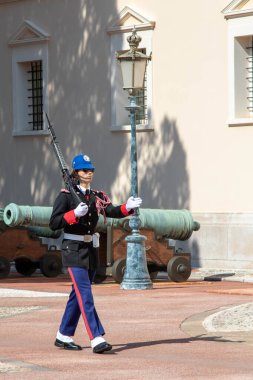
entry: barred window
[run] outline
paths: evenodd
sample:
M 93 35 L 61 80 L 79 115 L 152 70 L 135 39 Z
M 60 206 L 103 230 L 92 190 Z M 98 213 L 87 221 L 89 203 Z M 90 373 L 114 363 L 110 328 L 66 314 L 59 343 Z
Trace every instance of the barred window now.
M 241 37 L 236 37 L 234 40 L 234 84 L 235 98 L 234 102 L 235 110 L 235 117 L 240 118 L 247 118 L 251 117 L 252 113 L 252 48 L 251 46 L 252 42 L 252 36 L 243 36 Z
M 28 75 L 28 116 L 29 116 L 28 120 L 28 124 L 32 126 L 32 130 L 43 130 L 43 80 L 42 61 L 33 61 L 29 63 L 30 68 L 27 73 Z
M 20 28 L 13 35 L 9 41 L 9 45 L 12 49 L 12 82 L 13 126 L 12 136 L 35 136 L 48 135 L 48 131 L 43 117 L 44 111 L 48 112 L 49 95 L 48 94 L 48 45 L 49 35 L 30 21 L 25 20 Z
M 138 90 L 136 96 L 136 101 L 137 105 L 141 107 L 137 113 L 136 114 L 136 123 L 139 124 L 143 124 L 147 123 L 147 118 L 148 120 L 147 113 L 147 73 L 145 70 L 144 85 L 143 89 Z M 137 50 L 141 52 L 141 53 L 146 54 L 146 48 L 142 48 Z
M 246 71 L 247 89 L 247 108 L 249 112 L 249 114 L 252 118 L 253 112 L 253 35 L 248 38 L 247 44 L 248 46 L 246 47 L 247 51 L 246 60 Z
M 250 20 L 252 9 L 245 1 L 241 1 L 239 7 L 239 2 L 231 2 L 223 11 L 225 19 L 228 20 L 228 55 L 229 93 L 228 102 L 229 106 L 228 125 L 233 126 L 253 126 L 253 26 Z
M 147 75 L 145 71 L 144 84 L 144 85 L 143 89 L 138 90 L 136 94 L 136 101 L 137 105 L 141 107 L 137 113 L 136 114 L 136 124 L 146 124 L 147 122 L 148 117 L 147 114 Z

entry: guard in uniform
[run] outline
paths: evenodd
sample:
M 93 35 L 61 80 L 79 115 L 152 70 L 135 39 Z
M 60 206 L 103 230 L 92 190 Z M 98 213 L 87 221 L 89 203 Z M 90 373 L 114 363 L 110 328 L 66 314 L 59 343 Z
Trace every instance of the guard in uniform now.
M 73 170 L 72 176 L 76 179 L 76 191 L 82 201 L 77 207 L 69 191 L 65 189 L 61 190 L 55 201 L 49 225 L 52 230 L 63 229 L 64 233 L 62 244 L 62 260 L 63 266 L 67 268 L 73 283 L 72 288 L 55 341 L 55 346 L 70 350 L 81 350 L 82 347 L 74 343 L 73 338 L 80 316 L 82 316 L 91 344 L 94 353 L 100 353 L 111 350 L 112 346 L 103 338 L 105 332 L 95 309 L 91 286 L 91 284 L 94 278 L 97 265 L 97 254 L 99 243 L 99 234 L 95 230 L 98 220 L 99 214 L 103 214 L 105 221 L 106 217 L 117 218 L 121 218 L 133 214 L 133 209 L 140 206 L 142 202 L 141 198 L 130 197 L 126 203 L 119 206 L 114 206 L 107 195 L 103 192 L 94 190 L 90 188 L 95 168 L 87 155 L 80 154 L 73 158 L 72 164 Z

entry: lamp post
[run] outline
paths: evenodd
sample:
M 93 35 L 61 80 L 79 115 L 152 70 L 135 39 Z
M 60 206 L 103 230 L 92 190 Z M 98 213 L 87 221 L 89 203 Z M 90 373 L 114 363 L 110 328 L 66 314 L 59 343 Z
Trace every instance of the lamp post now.
M 125 107 L 130 113 L 131 137 L 131 195 L 134 197 L 138 197 L 138 181 L 137 158 L 136 129 L 136 113 L 140 107 L 136 103 L 136 91 L 144 87 L 144 78 L 147 62 L 152 58 L 138 51 L 138 46 L 141 40 L 141 37 L 137 35 L 135 28 L 134 28 L 131 36 L 127 38 L 130 48 L 130 50 L 120 55 L 116 55 L 121 67 L 123 82 L 123 89 L 129 91 L 129 106 Z M 130 220 L 129 225 L 132 231 L 131 234 L 126 237 L 127 245 L 127 252 L 126 267 L 121 285 L 121 289 L 149 289 L 153 287 L 147 267 L 145 244 L 146 237 L 140 234 L 139 230 L 141 226 L 141 221 L 139 217 L 139 208 L 135 208 L 134 213 Z

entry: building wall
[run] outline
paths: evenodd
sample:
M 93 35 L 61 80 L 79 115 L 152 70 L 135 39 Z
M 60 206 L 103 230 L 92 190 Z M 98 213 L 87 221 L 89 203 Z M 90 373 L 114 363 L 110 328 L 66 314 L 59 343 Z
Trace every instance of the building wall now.
M 110 75 L 110 36 L 105 31 L 126 5 L 156 23 L 152 39 L 153 89 L 153 131 L 138 133 L 139 190 L 145 208 L 189 209 L 202 225 L 201 230 L 194 233 L 187 246 L 192 251 L 195 265 L 210 266 L 232 266 L 236 257 L 238 267 L 252 266 L 251 241 L 253 206 L 252 197 L 253 189 L 251 149 L 253 138 L 253 127 L 228 127 L 228 24 L 221 12 L 229 2 L 225 0 L 208 1 L 198 0 L 177 2 L 173 1 L 131 0 L 126 4 L 123 0 L 95 0 L 91 1 L 71 0 L 25 0 L 0 4 L 0 120 L 1 134 L 0 187 L 2 207 L 11 202 L 23 204 L 51 205 L 62 184 L 57 164 L 48 137 L 12 137 L 11 48 L 7 41 L 24 19 L 28 19 L 48 32 L 51 36 L 48 44 L 49 64 L 49 112 L 66 160 L 70 164 L 72 157 L 80 152 L 90 155 L 96 166 L 94 187 L 107 191 L 115 202 L 123 202 L 130 194 L 130 133 L 111 132 Z

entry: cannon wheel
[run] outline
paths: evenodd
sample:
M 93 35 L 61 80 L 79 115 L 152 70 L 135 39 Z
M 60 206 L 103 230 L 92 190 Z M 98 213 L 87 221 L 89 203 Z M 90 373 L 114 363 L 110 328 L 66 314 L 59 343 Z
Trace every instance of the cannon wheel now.
M 15 267 L 17 271 L 17 272 L 25 276 L 30 276 L 36 271 L 37 265 L 37 264 L 28 258 L 25 257 L 15 258 Z
M 178 282 L 183 282 L 187 280 L 190 276 L 191 272 L 191 265 L 189 260 L 182 256 L 173 256 L 169 261 L 167 265 L 167 269 L 168 275 L 171 280 L 171 281 Z
M 118 259 L 113 263 L 112 270 L 112 276 L 117 283 L 121 283 L 123 279 L 124 274 L 126 266 L 126 259 Z
M 0 256 L 0 278 L 4 278 L 8 277 L 8 276 L 10 272 L 10 262 L 4 257 Z
M 47 277 L 55 277 L 59 275 L 61 273 L 62 269 L 62 265 L 61 258 L 55 254 L 46 254 L 41 258 L 40 263 L 40 269 L 43 275 Z

